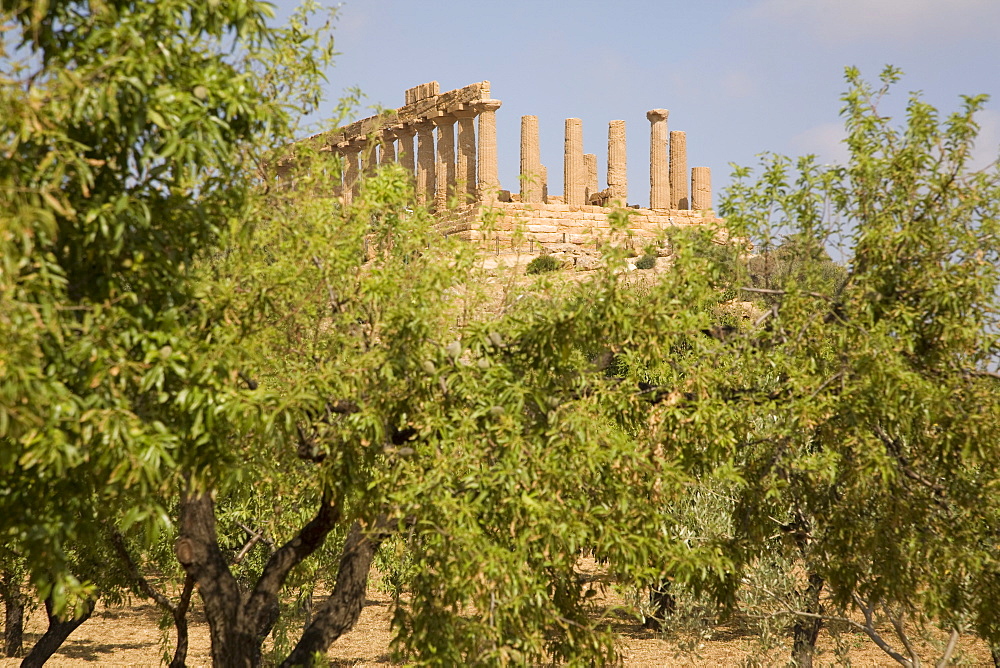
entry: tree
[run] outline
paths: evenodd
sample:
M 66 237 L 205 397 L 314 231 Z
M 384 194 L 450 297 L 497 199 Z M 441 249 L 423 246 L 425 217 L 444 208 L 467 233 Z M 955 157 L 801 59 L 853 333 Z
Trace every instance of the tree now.
M 0 5 L 22 41 L 23 67 L 4 83 L 0 180 L 0 333 L 6 344 L 0 368 L 0 534 L 46 606 L 54 636 L 62 638 L 104 598 L 144 588 L 142 570 L 176 529 L 175 556 L 205 606 L 217 665 L 260 665 L 264 640 L 278 622 L 286 589 L 307 564 L 333 563 L 332 590 L 283 660 L 284 665 L 311 665 L 357 618 L 376 551 L 391 547 L 410 597 L 395 601 L 396 649 L 415 663 L 613 662 L 614 638 L 604 621 L 587 615 L 593 590 L 574 571 L 581 550 L 594 549 L 623 583 L 667 582 L 734 601 L 741 573 L 769 549 L 806 564 L 812 609 L 786 611 L 799 622 L 797 660 L 807 665 L 818 621 L 851 609 L 923 616 L 950 629 L 972 622 L 983 637 L 1000 642 L 996 612 L 995 481 L 997 173 L 967 170 L 979 97 L 945 122 L 915 97 L 903 132 L 878 113 L 874 94 L 852 70 L 845 99 L 852 163 L 841 169 L 801 161 L 794 185 L 782 158 L 768 162 L 760 187 L 738 181 L 725 206 L 735 233 L 766 240 L 779 228 L 797 235 L 777 256 L 790 269 L 762 287 L 733 279 L 734 257 L 710 244 L 713 231 L 678 242 L 674 270 L 640 291 L 627 278 L 622 249 L 606 248 L 606 268 L 577 286 L 543 274 L 499 314 L 489 310 L 472 251 L 438 235 L 428 212 L 412 208 L 407 177 L 389 168 L 368 179 L 350 207 L 329 196 L 323 178 L 341 166 L 300 144 L 292 157 L 294 179 L 274 181 L 261 161 L 293 137 L 287 95 L 300 91 L 309 105 L 328 50 L 298 17 L 285 31 L 267 27 L 267 6 L 247 1 L 209 4 L 7 0 Z M 739 495 L 732 535 L 691 541 L 678 529 L 688 492 L 709 478 Z M 847 278 L 815 275 L 817 253 L 837 231 L 851 241 Z M 753 320 L 734 320 L 726 305 L 734 290 L 769 298 Z M 821 588 L 830 591 L 832 610 L 819 608 Z M 627 211 L 611 221 L 627 230 Z
M 658 506 L 665 471 L 606 418 L 608 403 L 630 397 L 579 352 L 630 335 L 618 279 L 609 271 L 590 298 L 534 302 L 496 329 L 441 304 L 464 293 L 466 314 L 476 312 L 469 253 L 439 239 L 426 212 L 408 210 L 409 189 L 399 172 L 371 179 L 355 208 L 303 195 L 329 165 L 317 161 L 290 192 L 259 181 L 256 158 L 290 137 L 289 109 L 279 101 L 291 77 L 314 83 L 321 60 L 301 25 L 282 32 L 266 27 L 266 6 L 256 3 L 3 3 L 28 58 L 16 77 L 4 83 L 3 243 L 0 331 L 10 342 L 4 353 L 0 421 L 3 472 L 0 532 L 22 561 L 59 642 L 92 612 L 96 599 L 139 590 L 173 614 L 179 609 L 143 583 L 142 567 L 177 522 L 176 556 L 206 607 L 215 664 L 257 665 L 280 608 L 283 584 L 337 532 L 345 535 L 332 595 L 315 615 L 284 663 L 309 664 L 357 619 L 373 554 L 387 537 L 398 536 L 414 563 L 412 604 L 399 607 L 400 649 L 426 662 L 612 658 L 613 635 L 586 615 L 587 593 L 572 570 L 579 550 L 588 545 L 615 556 L 625 575 L 645 578 L 649 554 L 662 542 L 658 513 L 632 513 L 635 508 Z M 227 516 L 255 499 L 273 515 L 257 518 L 256 535 L 267 525 L 274 548 L 257 571 L 241 579 L 228 554 Z M 59 643 L 39 645 L 28 664 L 40 663 Z M 117 559 L 110 578 L 94 565 L 101 556 Z M 287 77 L 265 66 L 271 61 L 300 67 Z M 478 621 L 459 614 L 469 604 L 489 614 Z
M 3 157 L 0 166 L 0 332 L 6 338 L 0 372 L 0 465 L 3 495 L 0 534 L 26 566 L 35 589 L 55 621 L 66 615 L 79 621 L 103 592 L 98 571 L 75 572 L 73 565 L 93 561 L 89 547 L 111 554 L 108 544 L 91 539 L 139 526 L 149 543 L 166 521 L 171 498 L 184 470 L 225 469 L 233 454 L 224 447 L 229 435 L 254 423 L 241 401 L 231 361 L 198 291 L 194 271 L 198 258 L 217 251 L 234 231 L 242 230 L 255 179 L 253 161 L 270 143 L 291 136 L 290 102 L 315 103 L 316 82 L 329 51 L 296 20 L 289 29 L 268 28 L 269 7 L 260 3 L 105 2 L 8 0 L 0 4 L 5 25 L 2 59 L 11 66 L 1 88 Z M 270 63 L 287 63 L 293 45 L 301 59 L 296 70 L 277 76 Z
M 970 167 L 978 127 L 974 118 L 986 98 L 966 97 L 962 110 L 940 120 L 937 111 L 913 94 L 906 108 L 906 126 L 897 129 L 878 106 L 900 73 L 888 67 L 882 75 L 883 88 L 875 91 L 850 68 L 844 110 L 850 159 L 846 166 L 819 166 L 808 156 L 793 167 L 786 158 L 767 156 L 760 179 L 751 183 L 749 170 L 739 169 L 721 208 L 732 230 L 763 241 L 765 252 L 780 232 L 794 233 L 805 272 L 786 272 L 779 284 L 741 287 L 745 294 L 766 296 L 772 303 L 754 328 L 728 343 L 724 377 L 688 410 L 709 417 L 701 423 L 701 438 L 725 439 L 745 481 L 734 540 L 746 564 L 774 546 L 774 535 L 806 565 L 814 595 L 811 608 L 786 611 L 804 627 L 802 644 L 796 643 L 796 662 L 811 666 L 811 642 L 820 621 L 856 609 L 865 615 L 864 631 L 902 665 L 920 665 L 901 622 L 931 620 L 956 634 L 971 624 L 988 641 L 996 643 L 995 550 L 996 480 L 992 464 L 998 444 L 997 323 L 1000 181 L 996 162 L 981 170 Z M 847 257 L 847 277 L 822 285 L 822 265 L 809 261 L 810 249 L 837 246 Z M 880 607 L 894 624 L 903 647 L 895 649 L 873 628 L 873 612 Z M 682 452 L 699 439 L 674 434 L 668 439 Z M 819 590 L 826 588 L 832 599 L 820 609 Z M 725 402 L 725 411 L 704 411 L 714 402 Z

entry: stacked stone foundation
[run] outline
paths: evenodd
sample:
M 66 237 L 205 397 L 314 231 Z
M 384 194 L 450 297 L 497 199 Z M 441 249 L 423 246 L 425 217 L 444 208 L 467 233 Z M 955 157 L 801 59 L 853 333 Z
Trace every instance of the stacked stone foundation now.
M 663 247 L 671 230 L 708 226 L 719 235 L 720 243 L 725 239 L 723 222 L 710 211 L 678 210 L 659 210 L 631 208 L 621 210 L 627 217 L 627 224 L 611 226 L 608 207 L 559 203 L 496 202 L 469 204 L 438 213 L 438 229 L 445 235 L 452 235 L 476 245 L 485 253 L 497 256 L 518 256 L 523 263 L 537 255 L 553 253 L 595 257 L 600 255 L 602 247 L 609 244 L 623 246 L 643 252 L 649 247 Z

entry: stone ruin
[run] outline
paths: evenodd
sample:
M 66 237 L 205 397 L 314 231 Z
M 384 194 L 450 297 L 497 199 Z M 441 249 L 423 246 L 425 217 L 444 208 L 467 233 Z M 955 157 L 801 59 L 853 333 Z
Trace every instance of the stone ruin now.
M 417 202 L 436 211 L 440 231 L 479 244 L 497 258 L 497 263 L 525 262 L 542 252 L 561 255 L 580 268 L 589 268 L 603 243 L 623 243 L 638 248 L 663 238 L 664 229 L 710 224 L 722 232 L 722 222 L 711 209 L 710 169 L 701 167 L 687 168 L 686 132 L 667 130 L 667 109 L 652 109 L 645 114 L 650 122 L 650 206 L 644 208 L 628 205 L 625 121 L 615 120 L 609 123 L 606 188 L 599 189 L 596 155 L 584 153 L 581 119 L 565 119 L 564 193 L 557 197 L 548 192 L 546 167 L 540 163 L 538 116 L 521 116 L 519 193 L 502 189 L 498 175 L 495 114 L 502 102 L 491 97 L 488 80 L 442 93 L 436 80 L 406 90 L 404 106 L 304 140 L 321 151 L 333 152 L 343 160 L 342 174 L 332 189 L 346 203 L 359 195 L 359 182 L 379 164 L 398 163 L 412 175 Z M 627 231 L 612 233 L 607 215 L 616 208 L 628 211 Z

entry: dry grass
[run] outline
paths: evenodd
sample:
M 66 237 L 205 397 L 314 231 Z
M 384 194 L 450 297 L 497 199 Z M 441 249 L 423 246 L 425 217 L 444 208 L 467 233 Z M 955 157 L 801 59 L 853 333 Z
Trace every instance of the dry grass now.
M 752 627 L 737 620 L 714 628 L 709 638 L 669 634 L 663 635 L 645 630 L 637 620 L 624 612 L 629 603 L 612 588 L 606 588 L 595 601 L 595 612 L 609 620 L 621 639 L 626 666 L 745 666 L 749 658 L 756 657 L 760 666 L 780 666 L 785 664 L 790 650 L 790 638 L 784 637 L 770 654 L 760 657 L 760 645 Z M 57 668 L 71 666 L 159 666 L 163 650 L 159 627 L 160 613 L 151 603 L 137 601 L 125 607 L 115 608 L 99 606 L 94 615 L 75 632 L 48 664 Z M 328 654 L 331 665 L 343 668 L 392 665 L 389 659 L 391 600 L 387 594 L 371 588 L 360 618 L 354 629 L 335 643 Z M 841 642 L 847 641 L 851 666 L 896 666 L 863 633 L 841 633 Z M 190 644 L 188 666 L 210 666 L 208 629 L 196 601 L 190 620 Z M 953 665 L 992 666 L 988 649 L 983 642 L 971 637 L 963 637 Z M 833 638 L 823 631 L 818 642 L 817 666 L 837 665 Z M 44 629 L 44 615 L 36 610 L 27 623 L 26 645 L 33 643 Z M 580 563 L 582 575 L 594 579 L 601 579 L 600 569 L 588 558 Z M 0 659 L 0 668 L 18 666 L 16 659 Z M 924 644 L 924 658 L 933 664 L 934 650 Z

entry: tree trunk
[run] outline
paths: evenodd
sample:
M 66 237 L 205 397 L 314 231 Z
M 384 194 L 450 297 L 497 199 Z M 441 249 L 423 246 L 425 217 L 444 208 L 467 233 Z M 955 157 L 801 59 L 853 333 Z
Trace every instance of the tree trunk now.
M 218 545 L 213 503 L 209 494 L 205 492 L 193 494 L 186 492 L 182 494 L 180 509 L 180 536 L 175 549 L 179 561 L 196 585 L 203 601 L 210 634 L 213 665 L 217 668 L 251 668 L 259 665 L 261 658 L 260 646 L 243 613 L 243 603 L 239 585 L 231 573 Z
M 792 661 L 799 668 L 812 668 L 815 646 L 822 623 L 822 619 L 814 617 L 798 618 L 793 628 L 793 638 Z M 820 596 L 824 583 L 823 578 L 815 573 L 810 573 L 804 597 L 805 612 L 820 615 Z
M 650 616 L 645 617 L 643 626 L 647 629 L 661 632 L 666 616 L 676 611 L 676 599 L 670 591 L 670 582 L 662 579 L 659 583 L 650 587 L 649 598 L 649 602 L 652 608 L 652 612 Z
M 20 582 L 13 572 L 5 571 L 0 576 L 0 595 L 3 601 L 5 612 L 4 639 L 4 655 L 11 658 L 20 656 L 23 651 L 23 629 L 25 602 L 21 591 Z
M 110 541 L 128 572 L 143 593 L 150 598 L 162 609 L 171 614 L 177 633 L 177 641 L 174 655 L 168 667 L 173 668 L 184 668 L 186 664 L 186 656 L 188 648 L 188 641 L 187 614 L 194 585 L 194 580 L 190 575 L 186 575 L 179 603 L 175 607 L 168 597 L 156 589 L 142 574 L 137 563 L 132 557 L 128 549 L 125 538 L 116 528 L 112 528 L 109 533 Z
M 325 653 L 333 642 L 353 627 L 359 617 L 365 600 L 367 581 L 373 557 L 381 544 L 390 534 L 390 522 L 383 516 L 378 519 L 374 527 L 366 531 L 356 521 L 347 537 L 340 562 L 335 586 L 331 594 L 316 613 L 300 640 L 287 659 L 281 664 L 283 668 L 294 666 L 312 666 L 314 657 Z
M 36 643 L 29 653 L 20 664 L 21 668 L 40 668 L 55 653 L 70 634 L 91 616 L 97 600 L 88 600 L 84 612 L 81 616 L 64 622 L 54 615 L 51 597 L 45 600 L 46 613 L 48 618 L 48 627 L 45 633 Z
M 1000 646 L 995 646 L 991 645 L 990 649 L 991 653 L 991 657 L 993 661 L 995 668 L 1000 668 Z
M 179 561 L 196 585 L 203 601 L 209 626 L 213 664 L 216 668 L 248 668 L 260 665 L 262 644 L 277 618 L 278 597 L 288 573 L 319 547 L 340 518 L 340 505 L 325 498 L 317 514 L 294 538 L 283 545 L 271 555 L 252 591 L 244 597 L 220 549 L 217 536 L 213 502 L 208 492 L 194 492 L 189 489 L 182 492 L 180 508 L 180 536 L 175 549 Z
M 171 611 L 177 633 L 177 640 L 174 655 L 168 668 L 186 668 L 186 655 L 188 650 L 189 642 L 187 619 L 187 614 L 195 582 L 191 576 L 186 576 L 180 600 L 177 606 Z

